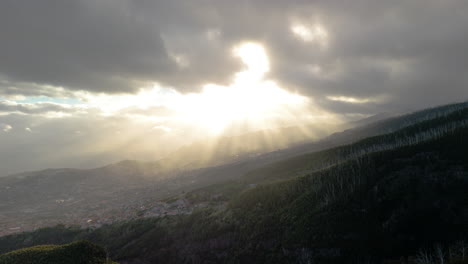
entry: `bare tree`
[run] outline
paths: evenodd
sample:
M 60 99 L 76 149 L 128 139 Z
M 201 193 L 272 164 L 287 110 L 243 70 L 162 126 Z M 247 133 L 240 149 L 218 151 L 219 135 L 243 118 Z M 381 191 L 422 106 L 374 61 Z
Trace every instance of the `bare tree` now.
M 441 245 L 439 243 L 436 247 L 436 257 L 439 261 L 439 264 L 445 264 L 445 254 L 443 249 Z
M 426 250 L 420 250 L 417 255 L 415 260 L 417 264 L 433 264 L 433 258 L 431 254 Z

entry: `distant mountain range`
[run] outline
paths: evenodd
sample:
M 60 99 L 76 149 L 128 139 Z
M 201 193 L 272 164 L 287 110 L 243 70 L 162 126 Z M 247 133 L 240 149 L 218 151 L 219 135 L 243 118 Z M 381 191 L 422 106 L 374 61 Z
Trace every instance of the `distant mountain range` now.
M 0 228 L 4 229 L 0 234 L 7 234 L 60 223 L 81 224 L 97 214 L 112 216 L 111 211 L 121 211 L 124 206 L 136 207 L 143 200 L 156 200 L 196 188 L 238 177 L 250 170 L 271 162 L 296 154 L 289 146 L 303 146 L 305 142 L 315 142 L 313 138 L 323 137 L 324 132 L 312 134 L 313 127 L 288 127 L 283 129 L 253 132 L 233 137 L 224 137 L 206 142 L 198 142 L 179 150 L 162 160 L 151 162 L 128 160 L 93 169 L 50 169 L 21 173 L 0 178 Z M 313 143 L 307 151 L 325 147 L 330 144 Z M 129 213 L 124 217 L 116 218 L 121 220 L 131 218 L 133 214 Z M 89 204 L 94 204 L 95 209 L 89 208 Z
M 251 171 L 271 163 L 303 154 L 349 143 L 367 137 L 391 132 L 421 121 L 444 115 L 465 107 L 466 103 L 439 107 L 397 117 L 381 120 L 386 114 L 360 121 L 362 125 L 330 136 L 318 141 L 303 141 L 288 148 L 276 149 L 281 145 L 305 140 L 297 127 L 287 128 L 273 132 L 262 131 L 237 137 L 221 138 L 216 145 L 198 143 L 181 150 L 170 157 L 156 162 L 124 161 L 99 168 L 89 170 L 69 169 L 49 169 L 41 171 L 28 172 L 0 178 L 0 223 L 4 233 L 10 233 L 27 230 L 58 223 L 81 224 L 96 215 L 105 215 L 111 217 L 111 221 L 127 219 L 135 216 L 132 212 L 113 219 L 111 211 L 121 211 L 125 207 L 137 208 L 142 201 L 150 201 L 224 181 L 238 178 Z M 280 138 L 280 132 L 290 135 L 296 134 L 288 142 L 268 145 L 267 141 L 277 142 L 271 138 Z M 207 160 L 200 153 L 214 153 L 215 159 Z M 240 147 L 252 145 L 248 152 Z M 216 166 L 202 168 L 209 164 L 221 164 Z M 275 135 L 267 139 L 264 135 Z M 275 151 L 263 153 L 271 148 Z M 231 153 L 235 144 L 236 151 Z M 257 140 L 261 143 L 251 144 Z M 92 209 L 89 204 L 95 204 Z

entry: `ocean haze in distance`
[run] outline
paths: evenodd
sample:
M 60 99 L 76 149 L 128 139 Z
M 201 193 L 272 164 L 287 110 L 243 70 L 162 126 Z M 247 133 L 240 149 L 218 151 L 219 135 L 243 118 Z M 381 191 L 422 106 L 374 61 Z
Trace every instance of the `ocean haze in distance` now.
M 91 168 L 124 159 L 157 160 L 185 145 L 227 135 L 234 136 L 262 130 L 269 131 L 284 127 L 303 127 L 305 135 L 315 139 L 337 130 L 341 124 L 382 113 L 400 113 L 468 99 L 468 26 L 468 2 L 461 0 L 361 1 L 227 1 L 159 1 L 99 0 L 54 1 L 50 0 L 29 2 L 5 0 L 0 3 L 0 163 L 0 175 L 34 169 L 53 167 Z M 232 52 L 245 43 L 254 43 L 265 53 L 266 62 L 252 53 L 240 58 Z M 243 72 L 264 64 L 265 68 L 250 85 L 239 86 L 235 79 Z M 241 93 L 234 92 L 236 101 L 225 110 L 226 93 L 246 89 Z M 252 116 L 238 115 L 246 101 L 251 103 Z M 291 101 L 271 101 L 274 94 Z M 255 108 L 255 102 L 265 108 Z

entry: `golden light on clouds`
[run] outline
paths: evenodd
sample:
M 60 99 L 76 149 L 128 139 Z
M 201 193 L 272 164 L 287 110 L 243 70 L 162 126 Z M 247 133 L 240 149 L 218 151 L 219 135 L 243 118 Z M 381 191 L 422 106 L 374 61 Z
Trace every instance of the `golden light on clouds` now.
M 314 24 L 310 26 L 305 24 L 296 22 L 291 24 L 290 29 L 294 36 L 305 42 L 316 43 L 322 48 L 327 48 L 329 41 L 329 34 L 327 30 L 323 26 L 319 24 Z
M 210 84 L 205 85 L 201 93 L 194 93 L 184 96 L 176 107 L 181 117 L 187 120 L 191 120 L 207 128 L 210 132 L 219 133 L 234 122 L 246 122 L 263 124 L 268 120 L 272 120 L 280 116 L 305 107 L 308 101 L 306 97 L 296 94 L 291 93 L 277 85 L 274 81 L 270 80 L 264 79 L 264 75 L 270 70 L 269 59 L 266 51 L 264 47 L 257 43 L 247 42 L 234 47 L 233 51 L 233 55 L 240 58 L 245 66 L 244 70 L 236 73 L 232 84 L 225 86 Z
M 359 104 L 366 103 L 370 101 L 370 99 L 366 98 L 359 98 L 343 96 L 327 96 L 327 99 L 333 101 L 337 101 L 349 103 Z
M 3 130 L 1 131 L 8 132 L 11 130 L 12 130 L 12 126 L 7 124 L 1 124 L 0 128 Z
M 245 70 L 236 74 L 236 81 L 241 82 L 243 81 L 248 82 L 258 81 L 259 79 L 263 78 L 264 74 L 270 70 L 269 60 L 265 50 L 263 46 L 257 43 L 247 42 L 235 47 L 233 51 L 234 56 L 239 57 L 244 64 L 246 68 Z
M 365 97 L 360 97 L 340 96 L 327 96 L 326 98 L 329 100 L 334 101 L 347 103 L 356 104 L 375 103 L 381 103 L 389 99 L 388 98 L 387 96 Z
M 237 124 L 241 124 L 252 130 L 273 128 L 278 126 L 293 125 L 293 122 L 302 123 L 297 120 L 308 115 L 313 108 L 313 114 L 319 116 L 324 113 L 316 107 L 312 108 L 312 103 L 309 98 L 296 93 L 292 93 L 280 86 L 273 80 L 267 78 L 266 74 L 270 69 L 270 62 L 267 51 L 261 44 L 252 42 L 243 42 L 233 47 L 231 55 L 237 58 L 245 65 L 239 72 L 233 74 L 232 82 L 227 85 L 208 83 L 202 87 L 200 92 L 183 94 L 174 89 L 154 84 L 150 87 L 141 90 L 138 94 L 130 95 L 91 95 L 85 96 L 88 107 L 99 109 L 106 116 L 119 115 L 129 109 L 139 109 L 143 111 L 154 108 L 165 108 L 170 110 L 169 116 L 161 117 L 156 112 L 153 117 L 146 112 L 142 115 L 134 114 L 135 120 L 155 123 L 154 129 L 170 133 L 177 127 L 194 127 L 198 130 L 213 135 L 221 134 L 227 129 Z

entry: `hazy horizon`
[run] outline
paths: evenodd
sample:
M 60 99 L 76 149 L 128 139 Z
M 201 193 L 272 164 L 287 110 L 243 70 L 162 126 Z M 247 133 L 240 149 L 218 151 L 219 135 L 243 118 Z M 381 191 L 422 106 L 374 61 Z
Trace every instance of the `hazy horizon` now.
M 192 143 L 214 140 L 219 137 L 245 134 L 252 131 L 268 131 L 286 127 L 297 127 L 313 140 L 339 129 L 340 125 L 384 112 L 401 113 L 454 102 L 468 100 L 468 54 L 465 50 L 468 45 L 468 5 L 463 1 L 359 1 L 355 2 L 331 1 L 130 1 L 126 0 L 108 1 L 81 0 L 69 2 L 47 0 L 30 2 L 7 0 L 0 3 L 0 151 L 0 176 L 30 170 L 61 167 L 91 168 L 126 159 L 156 160 Z

